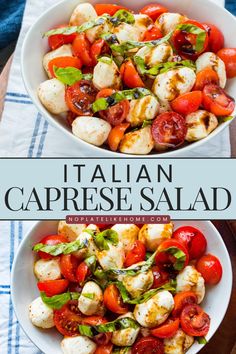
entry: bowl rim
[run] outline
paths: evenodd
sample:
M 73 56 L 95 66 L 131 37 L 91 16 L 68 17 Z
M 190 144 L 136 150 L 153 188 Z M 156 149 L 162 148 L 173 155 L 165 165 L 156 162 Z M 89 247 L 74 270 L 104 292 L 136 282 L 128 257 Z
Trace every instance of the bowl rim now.
M 59 7 L 69 1 L 67 0 L 62 0 L 54 4 L 41 14 L 27 32 L 24 39 L 21 50 L 20 62 L 21 72 L 25 88 L 31 99 L 34 105 L 40 113 L 49 123 L 75 142 L 82 150 L 85 156 L 92 156 L 117 157 L 128 157 L 133 158 L 140 157 L 144 158 L 167 157 L 183 157 L 185 153 L 192 152 L 194 153 L 194 149 L 200 147 L 219 134 L 233 121 L 236 116 L 234 111 L 233 118 L 229 121 L 220 123 L 214 131 L 210 133 L 207 137 L 184 146 L 177 149 L 161 152 L 152 153 L 147 155 L 137 154 L 125 154 L 118 151 L 114 152 L 101 146 L 96 146 L 85 141 L 76 136 L 70 131 L 60 124 L 44 107 L 40 102 L 35 99 L 35 95 L 31 89 L 27 79 L 27 68 L 24 63 L 24 59 L 26 55 L 26 48 L 30 37 L 35 28 L 41 20 L 48 16 L 48 14 L 58 7 Z M 228 10 L 212 0 L 203 0 L 209 3 L 211 7 L 216 7 L 228 16 L 230 16 L 235 23 L 235 30 L 236 28 L 236 19 Z M 78 0 L 78 3 L 83 2 L 82 0 Z
M 229 286 L 229 292 L 224 295 L 225 302 L 224 303 L 224 309 L 220 317 L 218 317 L 219 321 L 214 331 L 208 340 L 209 341 L 215 334 L 222 322 L 228 309 L 228 308 L 232 293 L 233 279 L 232 265 L 230 257 L 226 246 L 222 237 L 220 233 L 214 225 L 210 220 L 173 220 L 174 224 L 175 221 L 182 222 L 188 222 L 193 221 L 201 222 L 208 225 L 217 236 L 217 240 L 219 241 L 220 245 L 223 249 L 226 256 L 225 259 L 227 266 L 227 278 Z M 35 223 L 28 231 L 23 239 L 20 244 L 15 255 L 11 272 L 11 285 L 10 289 L 12 302 L 15 315 L 21 327 L 26 335 L 29 339 L 38 349 L 42 351 L 38 344 L 36 344 L 34 340 L 32 340 L 30 336 L 27 332 L 22 323 L 19 315 L 17 311 L 17 300 L 15 278 L 15 273 L 16 267 L 18 263 L 18 258 L 23 248 L 25 248 L 31 235 L 33 235 L 35 231 L 39 225 L 48 221 L 40 220 Z M 201 347 L 197 349 L 196 354 L 206 345 L 201 345 Z M 226 274 L 223 270 L 223 275 L 224 273 L 226 277 Z

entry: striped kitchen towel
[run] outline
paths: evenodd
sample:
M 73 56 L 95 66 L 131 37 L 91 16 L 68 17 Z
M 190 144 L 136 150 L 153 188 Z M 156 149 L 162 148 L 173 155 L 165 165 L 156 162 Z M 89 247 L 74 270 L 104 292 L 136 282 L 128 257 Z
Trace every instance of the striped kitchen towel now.
M 21 32 L 15 53 L 10 75 L 5 102 L 5 106 L 0 127 L 0 156 L 11 157 L 68 157 L 87 156 L 85 151 L 78 147 L 76 143 L 50 125 L 45 120 L 33 105 L 24 88 L 20 71 L 20 52 L 24 37 L 31 24 L 35 21 L 42 12 L 55 2 L 55 0 L 35 1 L 37 0 L 27 0 L 26 7 Z M 184 154 L 185 157 L 230 157 L 229 129 L 225 130 L 205 145 L 194 150 Z M 223 0 L 214 0 L 221 4 Z

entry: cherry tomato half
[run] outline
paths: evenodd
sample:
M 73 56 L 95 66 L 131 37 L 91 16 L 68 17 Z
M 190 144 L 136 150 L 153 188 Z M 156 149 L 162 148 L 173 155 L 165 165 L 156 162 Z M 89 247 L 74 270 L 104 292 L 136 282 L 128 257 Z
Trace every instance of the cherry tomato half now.
M 218 86 L 214 85 L 206 85 L 203 90 L 203 105 L 207 111 L 209 111 L 217 116 L 225 116 L 229 115 L 234 111 L 235 105 L 235 100 L 226 93 L 223 89 Z
M 71 337 L 80 335 L 79 329 L 78 326 L 82 323 L 83 317 L 81 313 L 78 308 L 78 301 L 76 300 L 71 300 L 60 309 L 54 311 L 54 322 L 57 329 L 62 335 Z
M 91 45 L 89 41 L 86 37 L 85 33 L 78 33 L 72 44 L 72 48 L 73 54 L 81 59 L 84 65 L 88 66 L 92 66 L 93 64 L 92 58 L 90 54 L 90 49 Z
M 51 60 L 48 65 L 48 69 L 52 77 L 56 77 L 54 71 L 54 66 L 58 67 L 59 68 L 74 67 L 78 69 L 81 69 L 82 65 L 82 63 L 80 59 L 75 57 L 65 56 L 63 57 L 58 57 Z
M 93 85 L 91 81 L 85 80 L 81 80 L 73 85 L 66 88 L 65 99 L 66 97 L 66 102 L 70 110 L 74 113 L 80 116 L 89 116 L 93 115 L 92 106 L 92 104 L 95 100 L 96 94 L 97 92 Z
M 128 9 L 124 7 L 119 5 L 113 4 L 95 4 L 94 7 L 96 11 L 98 16 L 100 16 L 104 14 L 104 13 L 108 14 L 112 16 L 119 10 L 122 9 L 126 9 L 126 10 Z
M 172 38 L 173 44 L 175 48 L 179 55 L 183 58 L 189 59 L 196 60 L 199 55 L 205 51 L 208 45 L 208 34 L 203 25 L 193 20 L 190 20 L 183 22 L 183 25 L 192 25 L 204 31 L 205 31 L 205 40 L 200 49 L 196 47 L 197 41 L 197 35 L 193 33 L 188 33 L 187 31 L 179 29 L 176 29 L 173 34 Z
M 207 284 L 215 285 L 215 284 L 219 283 L 222 277 L 223 269 L 222 271 L 222 266 L 218 258 L 210 254 L 208 254 L 203 256 L 198 260 L 196 268 L 202 275 L 204 279 Z
M 121 296 L 118 289 L 117 288 L 114 284 L 111 284 L 107 286 L 104 292 L 104 304 L 106 308 L 113 312 L 117 314 L 124 314 L 128 312 L 128 306 L 124 304 L 121 298 Z
M 102 345 L 97 346 L 95 353 L 96 354 L 110 354 L 112 353 L 113 345 L 112 343 L 108 343 L 110 344 Z
M 76 273 L 76 277 L 77 281 L 81 284 L 85 283 L 84 282 L 91 273 L 90 269 L 89 268 L 85 262 L 83 262 L 85 261 L 81 262 L 77 268 Z
M 135 342 L 131 350 L 132 354 L 164 354 L 164 346 L 162 341 L 157 338 L 156 338 L 149 336 L 148 337 L 144 337 Z
M 120 72 L 124 83 L 128 88 L 145 87 L 145 86 L 134 65 L 131 60 L 129 60 L 127 61 L 121 65 Z
M 187 249 L 183 244 L 178 241 L 173 239 L 169 239 L 161 243 L 157 250 L 158 251 L 155 258 L 156 264 L 162 269 L 168 268 L 172 265 L 175 270 L 181 270 L 188 265 L 189 261 L 189 257 Z
M 224 48 L 217 52 L 217 55 L 222 59 L 225 64 L 227 77 L 229 78 L 233 78 L 236 77 L 236 48 Z
M 204 28 L 207 30 L 209 39 L 207 51 L 213 52 L 216 53 L 221 49 L 224 47 L 224 36 L 222 32 L 219 28 L 212 24 L 207 23 L 203 23 Z
M 171 108 L 176 112 L 183 115 L 187 115 L 194 112 L 198 110 L 201 104 L 202 100 L 202 92 L 200 91 L 193 91 L 181 95 L 179 96 L 171 102 Z
M 123 123 L 118 125 L 117 125 L 114 127 L 113 127 L 108 136 L 108 140 L 107 140 L 109 147 L 112 151 L 117 151 L 120 143 L 124 135 L 126 130 L 130 125 L 130 123 Z
M 174 336 L 177 331 L 179 327 L 179 324 L 180 322 L 178 318 L 174 319 L 169 318 L 169 319 L 157 328 L 151 330 L 151 334 L 156 337 L 163 338 L 170 338 Z
M 189 253 L 190 259 L 197 259 L 199 258 L 205 253 L 207 245 L 207 242 L 205 237 L 201 231 L 191 226 L 182 226 L 175 230 L 173 234 L 173 238 L 184 244 L 186 248 L 187 248 Z
M 56 245 L 62 243 L 67 243 L 68 241 L 66 237 L 62 235 L 50 235 L 46 236 L 39 242 L 46 245 Z M 46 259 L 50 259 L 54 257 L 54 256 L 51 255 L 41 251 L 39 251 L 38 254 L 40 258 Z
M 110 51 L 108 46 L 104 40 L 100 38 L 101 39 L 96 40 L 92 45 L 90 49 L 90 54 L 92 59 L 92 63 L 94 67 L 97 63 L 97 59 L 100 55 L 105 54 L 110 52 L 108 51 Z
M 45 292 L 46 296 L 50 297 L 65 292 L 69 285 L 69 281 L 66 279 L 60 279 L 56 280 L 50 280 L 42 282 L 38 282 L 37 284 L 39 291 L 44 292 Z
M 174 308 L 172 312 L 172 315 L 175 317 L 179 317 L 183 309 L 186 305 L 195 304 L 197 304 L 198 298 L 197 300 L 197 296 L 194 292 L 190 291 L 185 291 L 177 293 L 174 297 Z
M 54 50 L 60 47 L 65 44 L 69 44 L 72 43 L 76 36 L 76 33 L 73 33 L 69 35 L 59 34 L 52 35 L 48 37 L 48 43 L 51 49 Z M 69 26 L 66 24 L 64 25 L 56 26 L 56 28 L 60 28 L 67 27 Z
M 77 282 L 76 273 L 76 272 L 78 265 L 78 259 L 74 256 L 72 254 L 69 254 L 65 255 L 61 255 L 60 262 L 61 273 L 62 273 L 65 278 L 72 282 Z
M 163 6 L 159 4 L 151 4 L 147 5 L 143 8 L 140 11 L 140 13 L 147 15 L 154 21 L 162 14 L 168 12 L 168 9 Z
M 197 73 L 196 77 L 196 81 L 193 90 L 198 90 L 202 91 L 206 85 L 212 84 L 219 85 L 219 78 L 217 74 L 213 69 L 209 68 L 206 68 L 201 71 Z
M 162 33 L 158 27 L 156 26 L 154 26 L 152 27 L 145 32 L 144 35 L 143 41 L 150 41 L 159 39 L 163 37 Z
M 156 143 L 167 147 L 174 148 L 179 146 L 183 144 L 184 142 L 187 131 L 187 126 L 184 117 L 175 112 L 166 112 L 160 114 L 154 121 L 151 127 L 151 130 L 153 138 Z
M 91 316 L 87 317 L 84 317 L 83 322 L 83 324 L 88 325 L 94 326 L 107 323 L 108 322 L 105 317 L 99 316 Z M 99 334 L 94 336 L 93 339 L 98 345 L 106 345 L 110 342 L 112 335 L 111 331 L 106 333 L 99 333 Z
M 145 246 L 141 241 L 137 240 L 136 240 L 133 245 L 131 249 L 127 252 L 124 264 L 125 267 L 128 267 L 134 264 L 145 260 L 146 250 Z
M 152 286 L 152 288 L 157 288 L 163 285 L 169 281 L 169 273 L 164 271 L 165 270 L 159 269 L 161 268 L 157 266 L 153 266 L 152 269 L 153 276 L 154 280 Z
M 205 313 L 201 307 L 195 304 L 191 304 L 184 307 L 183 311 L 181 313 L 180 318 L 181 326 L 183 330 L 187 335 L 194 336 L 204 336 L 208 333 L 210 325 L 210 319 L 209 315 Z

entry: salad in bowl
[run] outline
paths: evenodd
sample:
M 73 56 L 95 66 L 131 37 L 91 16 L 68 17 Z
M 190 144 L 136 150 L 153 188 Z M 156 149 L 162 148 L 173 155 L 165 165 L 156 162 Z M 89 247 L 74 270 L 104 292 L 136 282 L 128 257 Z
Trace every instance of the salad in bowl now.
M 137 225 L 133 224 L 97 225 L 69 225 L 61 220 L 56 234 L 44 235 L 33 247 L 33 252 L 36 254 L 33 271 L 37 279 L 38 295 L 29 305 L 29 318 L 33 325 L 46 331 L 55 328 L 61 335 L 61 351 L 66 354 L 144 353 L 149 354 L 183 354 L 197 341 L 202 344 L 206 343 L 212 320 L 203 308 L 209 292 L 220 284 L 224 270 L 220 259 L 207 251 L 207 239 L 201 230 L 187 223 L 175 228 L 172 222 L 168 224 L 153 224 Z
M 125 154 L 142 155 L 171 151 L 208 137 L 221 123 L 231 119 L 235 108 L 234 98 L 230 97 L 225 88 L 227 80 L 236 76 L 236 48 L 224 48 L 224 36 L 221 29 L 210 23 L 202 23 L 158 4 L 147 5 L 135 13 L 130 9 L 120 5 L 79 3 L 72 13 L 68 23 L 63 23 L 54 28 L 49 29 L 44 35 L 48 40 L 50 50 L 42 57 L 42 64 L 49 78 L 38 86 L 38 96 L 42 104 L 51 114 L 58 115 L 67 122 L 75 136 L 89 144 Z

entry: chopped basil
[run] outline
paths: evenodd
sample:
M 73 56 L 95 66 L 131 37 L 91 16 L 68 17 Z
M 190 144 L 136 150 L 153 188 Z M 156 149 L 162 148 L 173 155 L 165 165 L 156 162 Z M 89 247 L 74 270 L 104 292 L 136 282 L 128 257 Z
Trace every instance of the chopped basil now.
M 93 74 L 89 73 L 85 74 L 83 74 L 83 79 L 86 80 L 92 80 L 93 78 Z
M 132 347 L 127 346 L 125 347 L 117 347 L 113 348 L 112 353 L 113 354 L 113 353 L 116 354 L 127 354 Z
M 62 82 L 63 83 L 70 86 L 81 80 L 83 77 L 82 71 L 74 67 L 70 67 L 62 68 L 54 66 L 53 68 L 56 78 Z
M 135 19 L 133 14 L 126 10 L 122 9 L 120 10 L 119 10 L 114 14 L 110 20 L 114 26 L 116 26 L 123 22 L 130 24 L 134 24 L 135 23 Z
M 203 49 L 207 33 L 205 29 L 202 29 L 195 25 L 186 23 L 187 24 L 182 23 L 184 24 L 180 24 L 175 28 L 185 32 L 190 33 L 197 35 L 196 40 L 196 44 L 194 50 L 195 48 L 196 52 L 200 52 Z
M 92 273 L 94 273 L 96 266 L 96 257 L 93 255 L 89 257 L 84 260 L 84 261 Z
M 113 61 L 113 59 L 111 57 L 105 56 L 103 56 L 97 59 L 99 60 L 97 61 L 102 62 L 107 64 L 111 64 Z
M 144 128 L 148 126 L 152 125 L 153 120 L 149 119 L 145 120 L 144 120 L 142 124 L 141 128 Z
M 153 93 L 149 90 L 145 88 L 137 88 L 133 89 L 120 91 L 118 91 L 114 93 L 110 96 L 105 98 L 100 98 L 95 101 L 92 106 L 93 112 L 95 113 L 102 110 L 105 110 L 121 101 L 126 99 L 127 100 L 138 99 L 149 95 L 153 95 Z
M 219 123 L 223 123 L 231 120 L 235 117 L 231 116 L 225 116 L 227 117 L 221 116 L 223 117 L 217 117 L 219 122 Z
M 106 272 L 102 270 L 103 269 L 99 266 L 98 266 L 93 273 L 93 274 L 97 279 L 101 280 L 105 280 L 106 278 Z
M 79 330 L 80 334 L 88 337 L 93 337 L 93 334 L 92 327 L 88 325 L 79 325 Z
M 89 299 L 93 300 L 95 296 L 95 294 L 93 293 L 82 293 L 81 296 L 82 296 Z
M 179 271 L 183 269 L 186 259 L 186 255 L 183 251 L 176 247 L 170 247 L 160 252 L 166 252 L 172 255 L 176 258 L 176 260 L 174 264 L 174 269 Z
M 82 231 L 85 232 L 89 234 L 93 237 L 94 235 L 94 231 L 91 229 L 90 229 L 87 228 Z
M 99 234 L 94 235 L 94 240 L 96 245 L 99 249 L 100 250 L 109 250 L 109 243 L 110 243 L 116 246 L 117 245 L 119 241 L 117 232 L 116 231 L 111 229 L 108 229 L 103 231 L 98 233 Z
M 75 252 L 84 248 L 87 246 L 86 242 L 81 243 L 79 240 L 78 240 L 68 243 L 62 243 L 54 245 L 48 245 L 40 243 L 36 244 L 33 248 L 33 251 L 37 251 L 35 252 L 41 251 L 49 254 L 55 256 L 57 256 L 61 254 L 69 254 Z
M 80 294 L 78 293 L 73 292 L 68 292 L 57 295 L 51 297 L 47 297 L 45 293 L 43 292 L 40 293 L 42 301 L 49 307 L 53 309 L 59 309 L 63 306 L 69 301 L 72 300 L 76 300 L 78 299 Z
M 199 344 L 203 344 L 203 345 L 207 344 L 207 341 L 205 337 L 196 337 L 197 340 Z

